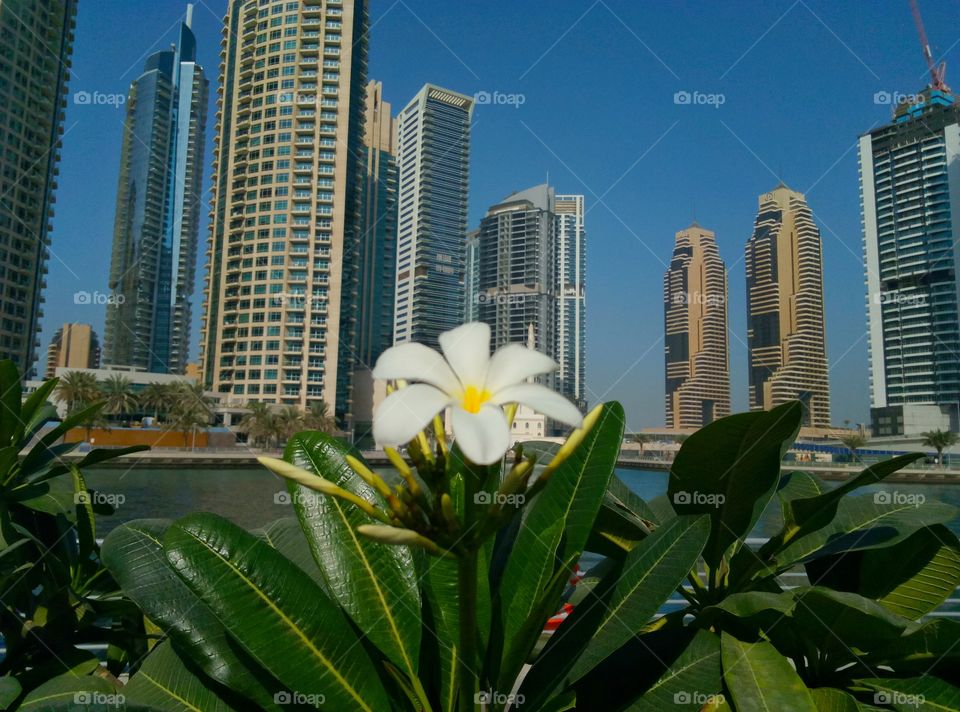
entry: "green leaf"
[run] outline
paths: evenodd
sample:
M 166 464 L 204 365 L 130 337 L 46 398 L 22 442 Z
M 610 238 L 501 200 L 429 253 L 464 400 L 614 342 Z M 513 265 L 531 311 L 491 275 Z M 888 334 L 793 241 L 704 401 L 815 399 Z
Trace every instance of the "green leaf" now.
M 314 580 L 324 591 L 329 596 L 333 595 L 327 587 L 327 579 L 320 569 L 313 557 L 308 543 L 296 517 L 286 517 L 273 522 L 256 534 L 261 535 L 268 544 L 296 564 Z
M 128 704 L 145 706 L 153 710 L 168 712 L 225 712 L 235 709 L 224 701 L 218 691 L 188 668 L 173 649 L 169 641 L 163 641 L 151 651 L 142 665 L 121 691 Z
M 869 659 L 871 665 L 887 665 L 899 673 L 908 672 L 915 672 L 926 674 L 941 666 L 956 668 L 960 667 L 960 622 L 953 619 L 935 618 L 870 654 Z
M 130 522 L 112 531 L 106 538 L 102 546 L 101 558 L 125 594 L 139 606 L 145 616 L 172 638 L 180 651 L 188 655 L 195 665 L 214 680 L 268 709 L 277 709 L 273 702 L 273 694 L 283 690 L 278 682 L 229 640 L 226 629 L 211 609 L 177 574 L 167 559 L 162 543 L 171 521 L 158 519 L 144 519 Z
M 708 517 L 679 516 L 658 529 L 634 548 L 625 559 L 621 576 L 610 598 L 610 604 L 591 642 L 575 664 L 571 676 L 572 681 L 581 678 L 640 631 L 680 584 L 694 567 L 710 536 L 710 521 Z
M 649 534 L 655 522 L 655 515 L 648 505 L 628 488 L 615 474 L 611 479 L 586 547 L 590 551 L 621 558 L 641 540 Z
M 721 657 L 721 644 L 718 636 L 700 629 L 686 649 L 648 691 L 627 709 L 631 712 L 660 712 L 664 710 L 698 710 L 713 699 L 722 698 Z
M 905 679 L 888 678 L 878 679 L 864 679 L 856 681 L 879 693 L 874 698 L 876 704 L 890 704 L 897 710 L 904 712 L 956 712 L 960 707 L 960 689 L 931 675 Z
M 748 618 L 763 612 L 770 611 L 785 614 L 792 612 L 795 606 L 795 598 L 789 593 L 777 593 L 761 591 L 750 591 L 728 595 L 720 602 L 704 609 L 704 613 L 712 611 L 721 611 L 740 618 Z
M 810 694 L 820 712 L 860 712 L 861 708 L 856 699 L 849 694 L 841 690 L 833 688 L 816 688 L 810 690 Z
M 117 707 L 122 705 L 122 695 L 104 678 L 96 676 L 78 676 L 72 673 L 66 673 L 53 678 L 31 691 L 17 709 L 41 712 L 75 711 L 79 709 L 106 709 L 110 706 Z
M 223 518 L 210 514 L 190 515 L 174 523 L 164 536 L 164 549 L 176 571 L 211 608 L 233 637 L 263 666 L 292 691 L 303 694 L 322 695 L 332 708 L 378 710 L 387 706 L 386 693 L 371 663 L 342 612 L 301 569 L 260 540 Z
M 960 546 L 955 535 L 942 524 L 918 530 L 908 538 L 893 546 L 866 552 L 862 561 L 860 575 L 862 595 L 875 599 L 891 611 L 913 620 L 933 611 L 952 595 L 960 584 Z
M 808 690 L 788 660 L 770 643 L 763 641 L 752 643 L 741 641 L 724 632 L 721 639 L 724 680 L 738 712 L 781 712 L 786 709 L 792 712 L 817 712 L 817 708 Z
M 0 678 L 0 709 L 5 710 L 10 709 L 11 706 L 21 694 L 22 690 L 21 686 L 17 679 L 8 675 Z
M 623 407 L 617 402 L 606 403 L 597 422 L 563 463 L 559 465 L 542 491 L 528 504 L 500 586 L 500 599 L 505 661 L 508 657 L 525 657 L 530 651 L 510 651 L 515 644 L 525 644 L 515 638 L 535 610 L 560 561 L 579 557 L 585 546 L 617 462 L 624 425 Z
M 356 507 L 337 498 L 324 496 L 292 482 L 287 482 L 297 515 L 321 574 L 326 578 L 326 589 L 370 640 L 403 672 L 415 681 L 421 634 L 420 597 L 412 554 L 409 547 L 388 545 L 361 536 L 355 531 L 359 525 L 377 523 Z M 351 452 L 345 445 L 328 435 L 318 432 L 299 433 L 289 441 L 285 453 L 287 461 L 324 478 L 383 509 L 387 508 L 382 498 L 351 469 L 344 458 Z
M 711 518 L 712 531 L 704 556 L 709 567 L 716 569 L 730 545 L 747 536 L 757 522 L 773 495 L 780 480 L 780 471 L 783 457 L 795 438 L 802 420 L 802 405 L 797 401 L 791 401 L 771 410 L 739 414 L 717 420 L 694 433 L 684 442 L 671 467 L 668 494 L 678 514 L 708 514 Z
M 876 602 L 854 593 L 843 592 L 821 587 L 804 587 L 791 590 L 796 599 L 793 615 L 799 630 L 821 650 L 852 655 L 850 648 L 871 650 L 900 637 L 911 622 L 892 613 Z
M 22 427 L 20 415 L 21 411 L 22 391 L 20 376 L 15 365 L 12 360 L 5 359 L 0 362 L 0 444 L 7 445 L 13 443 L 15 433 Z

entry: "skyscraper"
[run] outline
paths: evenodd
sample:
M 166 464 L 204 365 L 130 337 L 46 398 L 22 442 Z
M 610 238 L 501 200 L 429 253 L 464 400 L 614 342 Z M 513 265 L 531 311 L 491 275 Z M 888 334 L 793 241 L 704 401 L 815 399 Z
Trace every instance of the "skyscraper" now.
M 727 330 L 727 301 L 728 289 L 726 268 L 720 256 L 714 233 L 695 224 L 676 234 L 673 256 L 664 278 L 666 387 L 665 408 L 667 428 L 698 428 L 730 414 L 729 357 Z
M 556 346 L 555 335 L 557 296 L 555 271 L 556 263 L 556 235 L 555 190 L 546 183 L 512 194 L 488 210 L 479 227 L 477 319 L 490 325 L 493 349 L 507 344 L 532 341 L 531 347 L 554 358 Z
M 573 401 L 585 412 L 587 407 L 585 357 L 586 335 L 586 243 L 584 195 L 556 195 L 555 206 L 557 222 L 555 246 L 555 275 L 557 294 L 555 338 L 556 342 L 555 357 L 559 365 L 557 380 L 558 390 Z
M 805 197 L 781 184 L 771 192 L 761 196 L 754 231 L 746 246 L 745 262 L 747 281 L 749 371 L 749 402 L 752 410 L 768 410 L 790 399 L 800 400 L 804 406 L 804 426 L 830 427 L 830 404 L 824 328 L 821 239 Z
M 0 355 L 0 359 L 10 359 L 24 372 L 33 371 L 38 345 L 38 332 L 49 252 L 52 210 L 63 127 L 65 103 L 75 25 L 76 0 L 50 0 L 46 2 L 15 2 L 0 0 L 0 188 Z
M 464 323 L 468 323 L 479 319 L 479 293 L 478 289 L 479 279 L 479 230 L 475 229 L 468 232 L 466 237 L 465 288 L 465 302 Z
M 60 367 L 90 369 L 99 368 L 100 362 L 100 349 L 97 335 L 89 324 L 67 323 L 57 330 L 48 348 L 44 379 L 50 379 L 56 375 L 56 369 Z
M 893 121 L 860 137 L 860 175 L 866 275 L 873 434 L 878 435 L 914 435 L 937 428 L 960 430 L 960 252 L 960 108 L 948 90 L 929 89 L 897 106 Z
M 239 399 L 306 407 L 325 400 L 342 424 L 350 423 L 359 275 L 361 186 L 363 179 L 363 129 L 366 89 L 368 11 L 365 0 L 231 0 L 225 20 L 215 163 L 215 174 L 202 347 L 202 365 L 206 386 Z
M 202 176 L 208 93 L 208 82 L 197 60 L 195 38 L 191 29 L 193 6 L 188 4 L 186 21 L 181 24 L 178 44 L 148 57 L 142 74 L 132 83 L 127 97 L 109 284 L 113 298 L 106 308 L 104 362 L 114 365 L 132 366 L 159 373 L 182 373 L 189 358 L 192 295 L 195 277 L 199 221 L 203 203 Z
M 464 287 L 465 249 L 469 171 L 470 130 L 474 101 L 471 97 L 429 84 L 424 86 L 398 116 L 399 221 L 394 324 L 394 343 L 412 341 L 437 346 L 438 335 L 462 323 L 465 310 Z

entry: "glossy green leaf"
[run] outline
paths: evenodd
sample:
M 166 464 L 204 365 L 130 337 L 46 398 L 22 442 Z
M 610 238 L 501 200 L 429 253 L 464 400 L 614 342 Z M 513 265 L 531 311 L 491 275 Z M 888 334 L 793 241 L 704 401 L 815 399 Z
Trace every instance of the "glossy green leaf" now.
M 16 700 L 21 694 L 22 690 L 21 686 L 17 679 L 8 675 L 0 678 L 0 709 L 5 710 L 9 709 Z
M 286 517 L 273 522 L 260 531 L 254 533 L 259 535 L 271 546 L 305 571 L 328 595 L 332 595 L 327 586 L 327 579 L 321 571 L 311 553 L 310 547 L 300 526 L 299 520 L 295 517 Z
M 222 691 L 212 687 L 208 681 L 198 676 L 181 660 L 168 641 L 163 641 L 151 651 L 139 669 L 122 689 L 122 693 L 128 705 L 148 707 L 152 710 L 167 712 L 228 712 L 235 709 L 222 699 Z
M 712 701 L 722 697 L 721 648 L 720 638 L 712 633 L 700 629 L 682 654 L 646 692 L 627 709 L 631 712 L 660 712 L 664 710 L 699 710 Z
M 940 606 L 960 585 L 960 546 L 955 535 L 943 525 L 921 529 L 900 543 L 887 548 L 870 550 L 864 554 L 860 574 L 860 594 L 879 601 L 887 609 L 915 621 Z
M 809 691 L 788 660 L 770 643 L 763 641 L 753 643 L 741 641 L 724 632 L 721 639 L 722 660 L 724 680 L 738 712 L 817 712 L 817 708 Z
M 163 549 L 163 539 L 171 524 L 169 520 L 145 519 L 132 521 L 112 531 L 102 545 L 102 560 L 126 595 L 140 607 L 145 616 L 165 632 L 200 670 L 225 686 L 269 709 L 276 709 L 272 697 L 283 688 L 228 638 L 227 630 L 211 609 L 177 574 L 171 566 Z
M 889 704 L 900 712 L 955 712 L 960 709 L 960 689 L 932 675 L 903 679 L 891 678 L 858 680 L 857 682 L 877 692 L 874 699 L 877 704 Z
M 111 706 L 116 707 L 123 703 L 122 694 L 101 676 L 78 676 L 72 673 L 67 673 L 53 678 L 31 691 L 24 699 L 17 709 L 34 712 L 72 712 L 85 709 L 84 705 L 89 705 L 86 709 L 107 709 Z
M 833 688 L 816 688 L 810 690 L 810 694 L 817 708 L 821 712 L 860 712 L 861 708 L 856 699 L 851 695 L 841 690 Z
M 900 637 L 910 624 L 908 620 L 892 613 L 876 602 L 854 593 L 843 592 L 821 587 L 801 587 L 790 592 L 796 599 L 793 615 L 799 630 L 822 651 L 831 651 L 852 655 L 851 649 L 872 650 Z
M 954 619 L 944 618 L 933 618 L 901 637 L 891 641 L 885 646 L 873 651 L 869 657 L 871 665 L 885 665 L 891 667 L 898 672 L 915 672 L 926 674 L 941 666 L 960 669 L 960 622 Z
M 545 488 L 528 504 L 500 586 L 501 618 L 505 651 L 504 658 L 518 655 L 510 650 L 511 646 L 524 643 L 514 639 L 533 613 L 555 571 L 558 563 L 582 553 L 615 467 L 621 443 L 624 424 L 623 407 L 617 402 L 605 404 L 598 420 L 573 452 L 553 473 Z
M 339 607 L 298 567 L 262 541 L 223 518 L 210 514 L 190 515 L 174 523 L 164 536 L 164 546 L 168 559 L 177 572 L 210 607 L 232 636 L 255 659 L 293 692 L 305 695 L 320 695 L 335 709 L 381 710 L 387 706 L 386 694 L 371 662 Z
M 624 562 L 621 575 L 610 598 L 610 604 L 591 642 L 574 666 L 570 679 L 576 680 L 582 677 L 641 630 L 692 570 L 705 546 L 710 534 L 710 518 L 705 516 L 679 516 L 661 527 L 631 550 Z
M 322 576 L 326 579 L 326 589 L 358 626 L 396 666 L 411 678 L 415 679 L 421 637 L 420 596 L 412 554 L 409 548 L 384 544 L 361 536 L 355 531 L 359 525 L 376 523 L 359 509 L 337 498 L 324 496 L 292 482 L 287 482 L 296 512 Z M 382 508 L 386 507 L 380 496 L 351 469 L 344 458 L 351 450 L 331 436 L 318 432 L 297 434 L 289 441 L 285 453 L 285 460 L 320 476 Z
M 707 514 L 711 517 L 712 531 L 704 556 L 706 563 L 715 569 L 729 547 L 751 531 L 771 499 L 779 483 L 782 459 L 795 438 L 801 423 L 803 406 L 797 401 L 792 401 L 770 410 L 733 415 L 713 422 L 693 434 L 684 442 L 671 467 L 668 494 L 678 514 Z

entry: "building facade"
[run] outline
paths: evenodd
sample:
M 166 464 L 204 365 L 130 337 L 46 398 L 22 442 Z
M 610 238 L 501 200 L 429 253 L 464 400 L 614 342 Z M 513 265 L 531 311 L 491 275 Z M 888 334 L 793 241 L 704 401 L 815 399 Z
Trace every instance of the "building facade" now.
M 208 93 L 208 82 L 196 56 L 196 41 L 191 28 L 193 6 L 188 6 L 186 21 L 181 24 L 178 44 L 148 57 L 142 74 L 132 83 L 127 96 L 109 283 L 111 295 L 106 311 L 104 354 L 106 363 L 140 368 L 153 372 L 182 373 L 189 358 L 192 296 L 196 271 L 199 219 L 203 204 L 202 177 Z
M 398 116 L 398 239 L 394 323 L 394 343 L 418 342 L 437 347 L 439 334 L 456 327 L 462 322 L 465 311 L 464 280 L 471 121 L 474 105 L 472 97 L 427 84 Z
M 804 406 L 804 426 L 830 427 L 830 400 L 825 338 L 822 269 L 822 248 L 820 234 L 804 196 L 782 185 L 761 196 L 754 231 L 746 246 L 745 261 L 747 284 L 749 375 L 749 401 L 751 410 L 768 410 L 788 400 L 800 400 Z
M 343 425 L 352 421 L 352 388 L 360 266 L 363 130 L 366 90 L 368 9 L 365 0 L 230 0 L 224 26 L 211 226 L 201 357 L 205 385 L 238 401 L 261 401 L 305 408 L 324 400 Z
M 91 325 L 78 323 L 67 323 L 57 330 L 48 348 L 44 378 L 49 379 L 54 377 L 58 368 L 98 369 L 100 365 L 100 347 L 98 338 Z
M 554 269 L 557 293 L 555 337 L 556 344 L 555 357 L 558 363 L 557 386 L 559 391 L 574 402 L 585 412 L 587 408 L 586 383 L 586 253 L 585 200 L 583 195 L 556 195 L 555 204 L 556 221 L 555 258 Z
M 75 26 L 77 0 L 50 0 L 43 2 L 15 2 L 0 0 L 0 118 L 0 245 L 0 359 L 11 359 L 23 373 L 31 372 L 35 364 L 48 258 L 56 181 Z
M 666 389 L 665 402 L 665 426 L 671 429 L 698 428 L 730 414 L 729 358 L 727 304 L 728 300 L 727 270 L 720 256 L 714 233 L 695 224 L 676 234 L 673 255 L 664 279 Z
M 960 251 L 960 108 L 950 92 L 928 89 L 897 107 L 893 121 L 860 137 L 859 149 L 868 317 L 872 428 L 874 435 L 915 435 L 938 428 L 960 431 Z

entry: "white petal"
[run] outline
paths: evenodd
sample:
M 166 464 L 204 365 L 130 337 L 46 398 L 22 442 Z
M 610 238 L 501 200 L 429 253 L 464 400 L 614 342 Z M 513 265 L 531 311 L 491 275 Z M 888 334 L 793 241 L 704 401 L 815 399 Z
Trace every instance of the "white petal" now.
M 573 403 L 561 395 L 544 386 L 537 384 L 519 384 L 502 389 L 494 393 L 492 400 L 499 405 L 514 402 L 523 404 L 548 417 L 576 427 L 582 424 L 583 416 Z
M 452 421 L 455 439 L 466 458 L 478 465 L 488 465 L 499 461 L 509 448 L 509 431 L 505 415 L 499 407 L 485 404 L 476 415 L 456 406 L 453 409 Z
M 487 372 L 486 387 L 493 394 L 506 387 L 525 382 L 527 378 L 556 370 L 558 366 L 555 361 L 546 355 L 516 343 L 504 346 L 493 355 Z
M 373 377 L 384 380 L 404 380 L 428 383 L 450 394 L 460 393 L 460 386 L 456 376 L 441 354 L 435 350 L 418 343 L 406 343 L 388 349 L 379 357 L 373 372 Z
M 464 387 L 473 386 L 480 389 L 484 383 L 490 358 L 490 329 L 487 324 L 480 322 L 471 322 L 439 335 L 439 343 L 448 362 Z
M 374 415 L 373 432 L 375 441 L 381 445 L 394 446 L 405 445 L 430 422 L 432 418 L 443 410 L 450 403 L 450 397 L 439 389 L 425 384 L 414 384 L 399 389 L 386 398 L 378 407 Z

